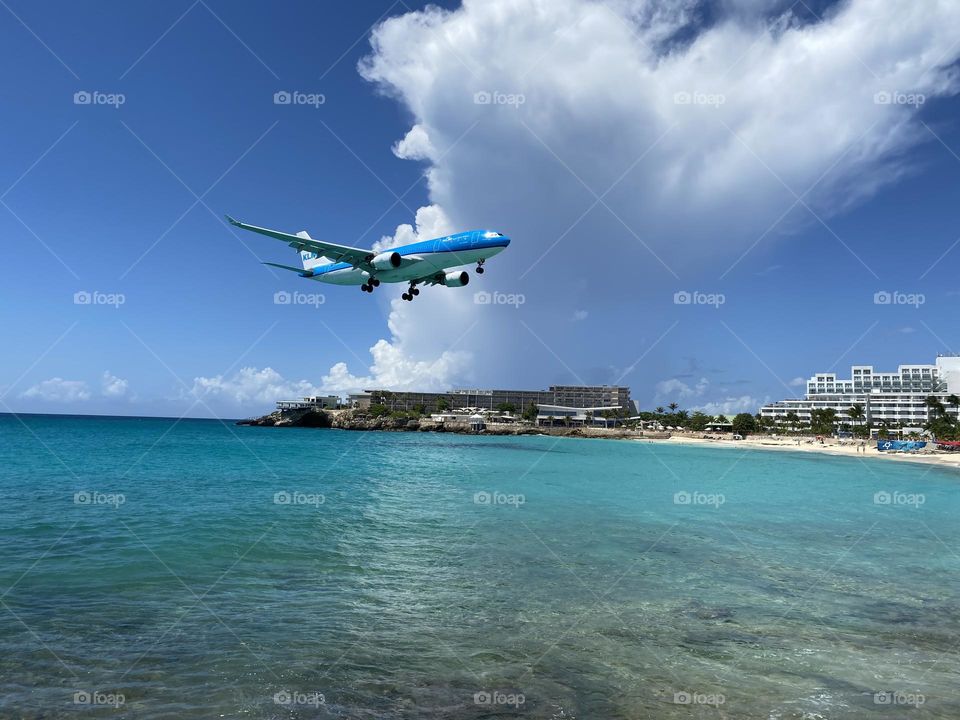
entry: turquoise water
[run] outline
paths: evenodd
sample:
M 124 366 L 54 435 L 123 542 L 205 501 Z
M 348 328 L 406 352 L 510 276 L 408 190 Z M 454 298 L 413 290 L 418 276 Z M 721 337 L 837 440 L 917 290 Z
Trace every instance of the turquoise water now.
M 943 470 L 879 460 L 545 437 L 509 438 L 235 427 L 212 421 L 1 416 L 0 426 L 0 717 L 261 718 L 716 718 L 960 718 L 960 574 L 960 476 Z M 875 503 L 877 492 L 891 492 L 890 504 Z

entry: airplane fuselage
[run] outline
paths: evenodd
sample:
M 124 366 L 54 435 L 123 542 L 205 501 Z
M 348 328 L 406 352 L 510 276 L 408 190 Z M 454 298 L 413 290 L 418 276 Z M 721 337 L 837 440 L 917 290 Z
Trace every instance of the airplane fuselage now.
M 434 273 L 441 273 L 452 268 L 481 262 L 503 251 L 509 244 L 510 238 L 494 231 L 474 230 L 392 248 L 385 251 L 398 253 L 405 262 L 399 267 L 370 271 L 356 267 L 346 262 L 336 262 L 317 266 L 303 273 L 304 277 L 326 283 L 340 285 L 363 285 L 372 277 L 384 283 L 410 282 Z
M 368 294 L 383 283 L 409 283 L 409 288 L 400 297 L 408 302 L 421 293 L 418 285 L 429 286 L 463 287 L 469 283 L 469 272 L 451 269 L 475 263 L 477 275 L 484 273 L 483 262 L 503 251 L 510 243 L 510 238 L 499 232 L 491 230 L 474 230 L 381 250 L 365 249 L 314 239 L 304 230 L 294 234 L 244 223 L 227 216 L 230 225 L 279 240 L 298 251 L 301 262 L 301 268 L 274 262 L 263 262 L 269 266 L 294 272 L 302 277 L 330 284 L 358 286 Z

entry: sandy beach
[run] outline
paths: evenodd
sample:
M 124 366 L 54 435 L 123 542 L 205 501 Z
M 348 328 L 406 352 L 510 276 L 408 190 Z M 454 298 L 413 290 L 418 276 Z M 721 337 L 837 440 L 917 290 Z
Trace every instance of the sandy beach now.
M 811 438 L 799 438 L 799 445 L 796 438 L 788 438 L 756 435 L 742 440 L 734 440 L 729 437 L 716 436 L 706 437 L 700 434 L 687 434 L 681 433 L 672 435 L 669 439 L 637 438 L 641 442 L 676 444 L 717 447 L 733 449 L 784 451 L 846 456 L 861 458 L 877 458 L 894 461 L 928 464 L 960 470 L 960 453 L 924 449 L 924 451 L 907 453 L 880 452 L 876 448 L 876 441 L 866 441 L 865 448 L 860 449 L 861 440 L 847 440 L 839 441 L 834 438 L 824 438 L 822 443 Z

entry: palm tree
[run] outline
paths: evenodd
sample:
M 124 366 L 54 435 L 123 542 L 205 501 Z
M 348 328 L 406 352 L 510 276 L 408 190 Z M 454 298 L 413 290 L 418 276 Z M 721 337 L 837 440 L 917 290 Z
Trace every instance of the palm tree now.
M 675 402 L 671 402 L 668 406 L 672 413 L 675 413 L 679 407 L 679 405 Z
M 954 394 L 950 394 L 946 399 L 947 403 L 955 410 L 955 414 L 960 418 L 960 396 Z
M 665 412 L 665 411 L 664 407 L 660 406 L 659 406 L 655 408 L 655 412 L 658 416 L 662 416 Z
M 944 406 L 936 396 L 930 395 L 925 400 L 925 404 L 928 409 L 928 416 L 931 420 L 944 414 L 945 410 Z
M 864 417 L 864 409 L 862 405 L 856 404 L 849 408 L 846 412 L 847 416 L 857 425 Z
M 790 409 L 785 415 L 784 419 L 789 423 L 791 430 L 795 430 L 799 423 L 800 419 L 796 411 Z

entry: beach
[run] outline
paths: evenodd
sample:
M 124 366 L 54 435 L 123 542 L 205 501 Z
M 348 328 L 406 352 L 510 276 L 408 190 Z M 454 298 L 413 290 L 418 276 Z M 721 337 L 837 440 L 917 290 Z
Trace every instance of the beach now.
M 919 452 L 883 452 L 876 450 L 876 440 L 862 441 L 866 444 L 861 448 L 861 440 L 838 440 L 834 438 L 824 438 L 822 442 L 808 437 L 794 438 L 761 435 L 749 436 L 741 440 L 734 440 L 729 436 L 708 436 L 692 433 L 679 433 L 667 438 L 655 438 L 641 437 L 636 439 L 641 442 L 737 449 L 748 451 L 764 450 L 796 452 L 872 459 L 876 458 L 902 462 L 919 463 L 960 470 L 960 453 L 926 449 Z

